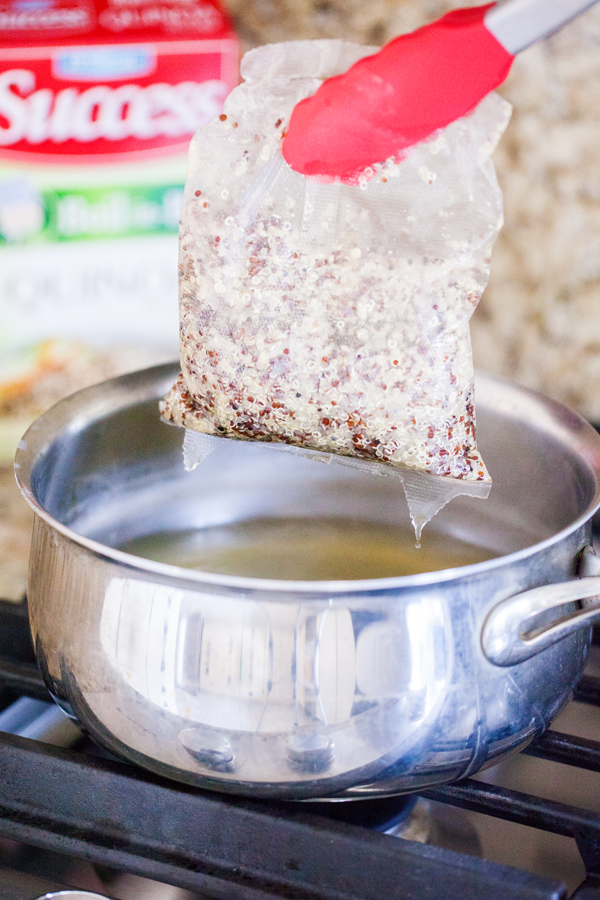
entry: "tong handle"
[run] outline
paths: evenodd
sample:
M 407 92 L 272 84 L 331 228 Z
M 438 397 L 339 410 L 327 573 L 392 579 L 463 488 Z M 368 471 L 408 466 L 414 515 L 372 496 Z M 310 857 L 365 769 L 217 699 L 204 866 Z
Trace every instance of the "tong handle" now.
M 578 15 L 595 4 L 599 0 L 507 0 L 507 2 L 493 6 L 485 15 L 484 21 L 487 28 L 507 51 L 514 55 L 537 41 L 549 36 Z

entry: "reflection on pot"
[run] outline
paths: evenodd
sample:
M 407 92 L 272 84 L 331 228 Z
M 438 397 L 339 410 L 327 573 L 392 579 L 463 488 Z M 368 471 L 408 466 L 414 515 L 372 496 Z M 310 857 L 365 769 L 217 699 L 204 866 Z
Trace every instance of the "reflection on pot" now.
M 435 597 L 399 602 L 395 597 L 366 611 L 362 603 L 339 597 L 299 604 L 287 596 L 279 602 L 182 590 L 145 583 L 133 578 L 114 577 L 107 583 L 100 624 L 100 643 L 115 676 L 128 688 L 117 733 L 125 728 L 132 745 L 136 745 L 134 722 L 144 729 L 141 717 L 152 717 L 160 709 L 163 725 L 178 735 L 162 758 L 166 764 L 182 764 L 171 757 L 183 748 L 199 770 L 259 783 L 338 776 L 367 767 L 373 775 L 407 752 L 421 738 L 447 689 L 452 667 L 451 651 L 446 638 L 449 628 L 442 600 Z M 94 696 L 86 696 L 93 711 Z

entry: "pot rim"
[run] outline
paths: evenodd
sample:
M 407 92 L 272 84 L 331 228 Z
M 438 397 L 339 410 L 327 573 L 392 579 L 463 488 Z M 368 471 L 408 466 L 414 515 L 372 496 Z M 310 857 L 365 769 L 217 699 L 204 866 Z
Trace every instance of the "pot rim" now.
M 39 427 L 39 423 L 65 402 L 86 392 L 97 391 L 105 382 L 81 390 L 60 401 L 32 423 L 19 443 L 15 461 L 15 476 L 22 495 L 37 516 L 70 541 L 96 555 L 136 571 L 177 581 L 183 588 L 185 582 L 197 588 L 201 586 L 238 589 L 250 593 L 321 595 L 365 594 L 397 591 L 456 581 L 520 562 L 554 546 L 585 525 L 600 507 L 600 437 L 587 420 L 569 408 L 539 393 L 496 375 L 480 372 L 477 376 L 543 401 L 545 405 L 559 412 L 568 413 L 569 420 L 598 442 L 598 459 L 595 467 L 589 459 L 590 468 L 596 470 L 596 493 L 585 511 L 567 526 L 544 540 L 517 551 L 469 565 L 411 575 L 384 578 L 329 581 L 299 581 L 224 575 L 162 563 L 116 549 L 80 534 L 56 519 L 46 511 L 35 497 L 30 485 L 30 478 L 24 475 L 21 465 L 23 454 Z M 164 371 L 165 390 L 170 387 L 172 378 L 179 366 L 170 363 L 115 378 L 109 382 L 127 381 L 136 376 Z

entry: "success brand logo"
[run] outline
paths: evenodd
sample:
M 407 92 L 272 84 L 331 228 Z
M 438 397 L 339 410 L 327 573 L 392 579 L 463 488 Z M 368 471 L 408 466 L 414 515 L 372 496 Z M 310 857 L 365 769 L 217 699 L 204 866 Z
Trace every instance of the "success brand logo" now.
M 125 154 L 147 155 L 155 150 L 178 149 L 191 138 L 196 129 L 219 114 L 229 88 L 218 76 L 201 81 L 178 80 L 173 83 L 161 80 L 153 83 L 123 83 L 65 86 L 65 80 L 55 83 L 50 73 L 36 72 L 33 67 L 18 66 L 0 73 L 0 156 L 60 155 L 64 154 L 86 156 Z

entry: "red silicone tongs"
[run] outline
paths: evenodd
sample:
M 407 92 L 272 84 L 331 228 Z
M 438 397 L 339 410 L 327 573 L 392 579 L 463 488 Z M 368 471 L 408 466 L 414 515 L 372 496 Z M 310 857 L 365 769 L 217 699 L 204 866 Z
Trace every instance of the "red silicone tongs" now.
M 315 94 L 297 104 L 293 111 L 282 149 L 284 157 L 293 169 L 305 175 L 353 181 L 365 168 L 399 154 L 472 110 L 481 99 L 505 81 L 516 54 L 534 42 L 551 34 L 577 15 L 594 4 L 598 0 L 508 0 L 503 3 L 454 10 L 435 22 L 394 39 L 375 54 L 362 59 L 343 74 L 324 81 Z

